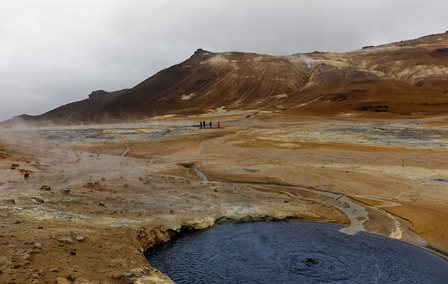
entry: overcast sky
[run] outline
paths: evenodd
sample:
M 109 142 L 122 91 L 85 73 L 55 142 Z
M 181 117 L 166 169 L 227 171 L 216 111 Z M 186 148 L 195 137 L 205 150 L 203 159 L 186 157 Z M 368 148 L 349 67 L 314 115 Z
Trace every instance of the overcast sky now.
M 376 45 L 448 31 L 448 0 L 284 0 L 70 0 L 0 0 L 0 121 L 24 113 L 34 115 L 43 113 L 61 105 L 86 98 L 91 91 L 101 89 L 111 91 L 132 87 L 163 69 L 187 59 L 198 48 L 214 51 L 242 51 L 280 55 L 316 51 L 352 51 L 367 45 Z

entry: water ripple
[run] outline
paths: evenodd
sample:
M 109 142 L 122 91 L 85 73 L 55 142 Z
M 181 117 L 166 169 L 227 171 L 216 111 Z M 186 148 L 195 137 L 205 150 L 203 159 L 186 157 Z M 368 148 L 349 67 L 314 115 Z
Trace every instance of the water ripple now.
M 359 233 L 355 235 L 349 235 L 339 232 L 340 226 L 305 222 L 262 222 L 252 223 L 219 225 L 205 230 L 186 233 L 170 242 L 152 249 L 146 253 L 149 263 L 168 275 L 177 283 L 227 283 L 340 283 L 447 283 L 448 275 L 448 261 L 426 251 L 399 241 L 366 233 Z

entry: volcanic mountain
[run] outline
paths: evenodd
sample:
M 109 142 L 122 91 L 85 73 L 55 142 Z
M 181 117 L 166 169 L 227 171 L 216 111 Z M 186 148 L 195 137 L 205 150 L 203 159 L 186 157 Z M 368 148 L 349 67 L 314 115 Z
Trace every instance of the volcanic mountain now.
M 307 115 L 391 118 L 396 117 L 421 117 L 448 114 L 448 32 L 411 40 L 378 46 L 368 46 L 356 51 L 344 53 L 319 52 L 295 54 L 288 56 L 274 56 L 262 54 L 235 52 L 216 53 L 198 49 L 188 60 L 163 70 L 132 88 L 115 92 L 95 91 L 85 100 L 68 104 L 38 116 L 18 116 L 7 122 L 49 122 L 59 124 L 68 124 L 110 122 L 136 120 L 169 114 L 179 116 L 231 110 L 264 110 Z

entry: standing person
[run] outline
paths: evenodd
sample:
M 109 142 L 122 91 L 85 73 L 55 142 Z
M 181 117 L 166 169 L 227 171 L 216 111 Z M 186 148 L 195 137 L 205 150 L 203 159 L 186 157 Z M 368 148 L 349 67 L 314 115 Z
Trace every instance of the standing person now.
M 210 121 L 209 124 L 210 128 L 212 128 L 212 121 Z
M 203 127 L 206 128 L 206 123 L 207 122 L 203 121 Z
M 217 125 L 217 127 L 220 128 L 220 122 L 218 120 Z
M 200 124 L 200 128 L 203 128 L 203 124 L 201 120 Z

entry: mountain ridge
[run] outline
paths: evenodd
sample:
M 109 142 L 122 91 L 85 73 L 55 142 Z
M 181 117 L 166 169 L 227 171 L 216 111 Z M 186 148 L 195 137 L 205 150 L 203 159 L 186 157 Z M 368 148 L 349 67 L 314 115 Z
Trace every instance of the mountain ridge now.
M 444 33 L 377 46 L 367 46 L 359 50 L 343 53 L 322 52 L 300 53 L 284 56 L 276 56 L 232 51 L 215 53 L 201 49 L 196 50 L 191 57 L 180 63 L 162 70 L 132 88 L 109 93 L 102 91 L 93 93 L 85 100 L 65 105 L 38 116 L 21 116 L 15 117 L 5 123 L 38 123 L 71 124 L 134 121 L 162 115 L 186 116 L 211 112 L 217 109 L 232 110 L 265 110 L 305 115 L 371 117 L 382 118 L 405 117 L 421 117 L 448 114 L 448 33 Z

